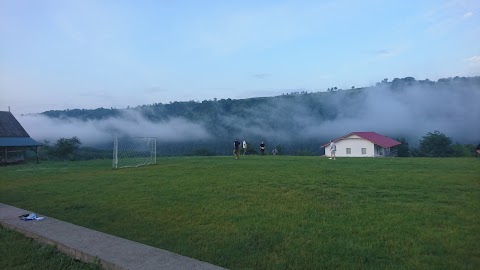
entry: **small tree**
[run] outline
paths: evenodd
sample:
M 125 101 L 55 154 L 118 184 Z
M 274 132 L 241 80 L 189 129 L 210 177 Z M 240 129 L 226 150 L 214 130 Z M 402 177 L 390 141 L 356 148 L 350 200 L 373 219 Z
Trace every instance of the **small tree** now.
M 397 156 L 400 157 L 408 157 L 410 156 L 410 152 L 409 145 L 405 138 L 401 137 L 403 138 L 399 138 L 396 140 L 402 144 L 395 147 L 397 151 Z
M 64 160 L 68 159 L 71 160 L 75 160 L 76 158 L 76 153 L 79 148 L 81 144 L 80 140 L 76 137 L 73 137 L 69 139 L 64 138 L 60 138 L 53 146 L 51 146 L 50 154 L 57 158 Z
M 444 134 L 438 131 L 434 131 L 433 133 L 429 132 L 423 138 L 420 142 L 420 151 L 423 156 L 432 157 L 447 157 L 451 156 L 453 151 L 452 148 L 452 139 L 448 137 Z

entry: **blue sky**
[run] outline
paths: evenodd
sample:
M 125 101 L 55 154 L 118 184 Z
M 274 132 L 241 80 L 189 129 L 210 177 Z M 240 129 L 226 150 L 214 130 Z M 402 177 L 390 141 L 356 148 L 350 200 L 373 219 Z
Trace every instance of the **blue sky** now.
M 436 79 L 444 77 L 480 75 L 480 0 L 357 1 L 154 1 L 90 0 L 28 1 L 0 0 L 0 110 L 8 110 L 8 105 L 15 114 L 36 113 L 52 109 L 113 107 L 117 108 L 162 102 L 230 98 L 234 99 L 261 96 L 271 96 L 294 91 L 325 91 L 330 87 L 346 88 L 372 85 L 381 80 L 412 76 L 418 79 Z

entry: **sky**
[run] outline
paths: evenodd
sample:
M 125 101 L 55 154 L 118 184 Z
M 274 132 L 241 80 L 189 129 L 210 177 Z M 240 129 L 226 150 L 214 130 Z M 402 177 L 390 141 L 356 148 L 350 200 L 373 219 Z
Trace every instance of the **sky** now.
M 138 105 L 193 100 L 197 101 L 226 98 L 236 99 L 263 96 L 272 96 L 300 90 L 313 91 L 325 91 L 331 87 L 345 88 L 369 86 L 386 78 L 390 79 L 410 76 L 420 79 L 438 80 L 449 76 L 480 76 L 480 0 L 439 0 L 393 1 L 375 0 L 353 1 L 339 0 L 327 1 L 196 1 L 144 0 L 140 1 L 116 0 L 60 0 L 28 1 L 0 0 L 0 110 L 11 110 L 14 115 L 37 113 L 49 110 L 134 107 Z

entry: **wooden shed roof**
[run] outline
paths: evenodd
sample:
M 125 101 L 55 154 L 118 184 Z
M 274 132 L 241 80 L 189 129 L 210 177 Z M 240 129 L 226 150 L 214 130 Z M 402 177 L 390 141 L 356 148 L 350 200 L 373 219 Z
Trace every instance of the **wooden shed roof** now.
M 0 111 L 0 147 L 21 147 L 36 146 L 40 146 L 41 144 L 32 139 L 29 135 L 17 120 L 11 112 L 5 111 Z
M 0 111 L 0 137 L 30 137 L 29 135 L 17 120 L 11 112 L 5 111 Z

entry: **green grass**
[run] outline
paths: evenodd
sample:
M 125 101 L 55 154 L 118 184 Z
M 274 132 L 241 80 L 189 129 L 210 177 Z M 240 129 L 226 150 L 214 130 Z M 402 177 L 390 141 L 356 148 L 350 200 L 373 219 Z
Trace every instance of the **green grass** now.
M 433 158 L 341 158 L 335 161 L 317 157 L 267 156 L 241 156 L 239 161 L 229 157 L 196 157 L 160 158 L 155 166 L 112 170 L 110 160 L 85 162 L 26 164 L 28 165 L 0 167 L 0 201 L 5 203 L 76 224 L 161 248 L 232 269 L 480 269 L 480 159 L 470 158 L 437 159 Z
M 10 269 L 60 269 L 64 270 L 67 269 L 71 270 L 80 269 L 101 269 L 100 265 L 91 263 L 89 264 L 78 261 L 58 251 L 55 247 L 48 245 L 43 245 L 36 242 L 32 239 L 24 236 L 18 233 L 0 226 L 0 268 L 5 270 Z

